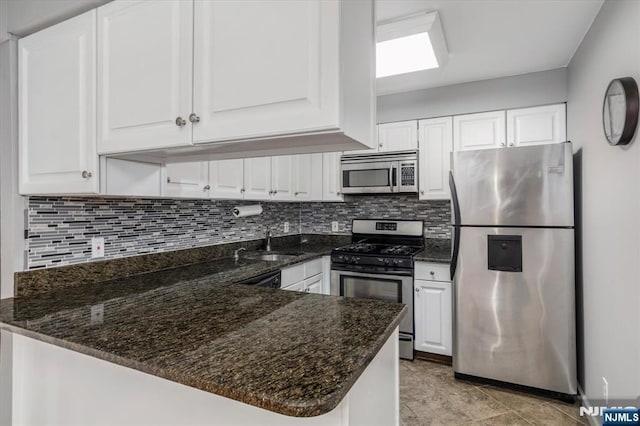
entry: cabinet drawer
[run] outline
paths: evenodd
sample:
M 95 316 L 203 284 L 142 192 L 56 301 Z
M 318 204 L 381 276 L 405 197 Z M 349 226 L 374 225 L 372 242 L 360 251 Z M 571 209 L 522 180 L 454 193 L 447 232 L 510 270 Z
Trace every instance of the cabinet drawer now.
M 305 270 L 304 273 L 304 278 L 308 278 L 321 273 L 323 264 L 322 263 L 322 258 L 320 258 L 304 263 Z
M 440 264 L 424 262 L 415 262 L 415 279 L 438 281 L 451 282 L 450 275 L 450 268 L 448 264 Z
M 281 287 L 283 288 L 302 281 L 305 279 L 305 267 L 304 263 L 301 263 L 282 269 L 281 274 Z

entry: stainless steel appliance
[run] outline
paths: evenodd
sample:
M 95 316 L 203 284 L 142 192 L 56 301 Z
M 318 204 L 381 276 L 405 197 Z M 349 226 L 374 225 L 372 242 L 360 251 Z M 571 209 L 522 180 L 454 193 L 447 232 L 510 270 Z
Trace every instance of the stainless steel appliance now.
M 352 244 L 332 250 L 331 258 L 331 294 L 340 296 L 377 299 L 406 304 L 409 310 L 399 325 L 400 357 L 412 360 L 414 355 L 413 284 L 414 256 L 424 249 L 423 221 L 379 220 L 353 220 L 352 233 Z
M 257 276 L 238 282 L 238 284 L 243 284 L 258 287 L 277 288 L 281 287 L 281 270 L 275 270 L 277 271 L 270 272 Z
M 341 157 L 341 191 L 345 194 L 397 193 L 418 193 L 418 162 L 416 150 L 383 154 L 357 155 L 345 155 Z
M 454 154 L 450 182 L 452 193 L 454 236 L 451 276 L 454 280 L 455 320 L 453 363 L 455 376 L 465 378 L 480 378 L 527 387 L 530 391 L 545 390 L 569 398 L 576 394 L 576 369 L 573 174 L 572 145 L 568 143 L 460 152 Z

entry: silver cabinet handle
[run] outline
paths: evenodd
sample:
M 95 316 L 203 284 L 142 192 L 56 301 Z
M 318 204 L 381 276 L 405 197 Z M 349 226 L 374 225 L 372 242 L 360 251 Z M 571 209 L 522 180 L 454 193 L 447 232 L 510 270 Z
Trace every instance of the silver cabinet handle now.
M 310 289 L 308 288 L 304 290 L 306 291 L 305 292 L 309 293 L 310 291 Z
M 294 196 L 298 196 L 300 193 L 301 192 L 294 192 Z
M 85 170 L 81 173 L 82 178 L 87 179 L 91 178 L 92 177 L 92 173 Z
M 435 272 L 434 271 L 430 271 L 430 275 L 433 276 L 435 275 Z
M 210 184 L 209 186 L 208 184 L 204 186 L 204 190 L 206 191 L 210 190 L 211 186 L 210 188 Z
M 420 193 L 422 195 L 424 195 L 425 191 L 423 190 L 421 190 Z
M 171 183 L 171 178 L 169 177 L 167 177 L 167 183 Z
M 199 123 L 200 121 L 200 117 L 194 113 L 191 113 L 189 116 L 189 121 L 192 123 Z
M 381 143 L 379 143 L 379 147 L 382 148 L 383 146 L 383 144 Z
M 274 195 L 278 193 L 277 189 L 276 191 L 275 189 L 273 192 Z
M 175 123 L 178 127 L 182 127 L 186 125 L 186 120 L 185 120 L 180 116 L 176 118 Z
M 339 190 L 336 194 L 339 195 L 341 194 Z
M 244 193 L 245 192 L 245 188 L 241 188 L 240 191 L 240 193 Z
M 271 190 L 269 192 L 270 196 L 271 195 L 275 194 L 275 191 Z
M 420 289 L 419 288 L 415 288 L 415 292 L 418 293 L 419 293 Z
M 500 146 L 504 147 L 505 145 L 505 143 L 500 143 Z
M 514 146 L 514 143 L 509 143 L 509 146 L 512 147 Z

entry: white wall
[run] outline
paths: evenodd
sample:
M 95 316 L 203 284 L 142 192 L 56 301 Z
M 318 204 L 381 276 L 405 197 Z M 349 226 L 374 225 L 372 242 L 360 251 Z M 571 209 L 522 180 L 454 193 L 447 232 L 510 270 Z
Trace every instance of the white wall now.
M 565 102 L 567 98 L 566 68 L 559 68 L 552 70 L 441 87 L 377 97 L 377 119 L 378 123 L 452 115 Z
M 1 0 L 8 3 L 6 19 L 8 32 L 22 37 L 47 27 L 55 24 L 106 3 L 111 0 Z
M 604 93 L 610 80 L 617 77 L 632 76 L 640 83 L 640 2 L 636 0 L 607 0 L 568 67 L 568 135 L 581 154 L 582 199 L 579 206 L 582 220 L 582 285 L 578 292 L 583 314 L 583 327 L 579 327 L 578 334 L 582 336 L 582 386 L 590 400 L 603 398 L 603 376 L 608 380 L 610 398 L 640 397 L 640 141 L 636 131 L 635 141 L 628 147 L 610 147 L 603 134 L 601 113 Z

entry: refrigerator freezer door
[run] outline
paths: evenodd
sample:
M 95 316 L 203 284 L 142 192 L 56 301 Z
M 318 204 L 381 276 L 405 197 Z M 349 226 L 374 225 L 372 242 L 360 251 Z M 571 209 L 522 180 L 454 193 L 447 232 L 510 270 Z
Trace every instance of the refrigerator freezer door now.
M 576 394 L 575 302 L 574 293 L 574 231 L 570 229 L 557 229 L 462 227 L 457 230 L 460 234 L 460 253 L 454 283 L 455 330 L 453 360 L 455 372 L 569 394 Z M 504 250 L 504 254 L 490 254 L 498 250 Z
M 573 198 L 573 173 L 572 150 L 570 142 L 527 147 L 508 148 L 459 152 L 454 154 L 454 177 L 460 216 L 460 224 L 465 225 L 511 226 L 572 227 L 574 223 Z

